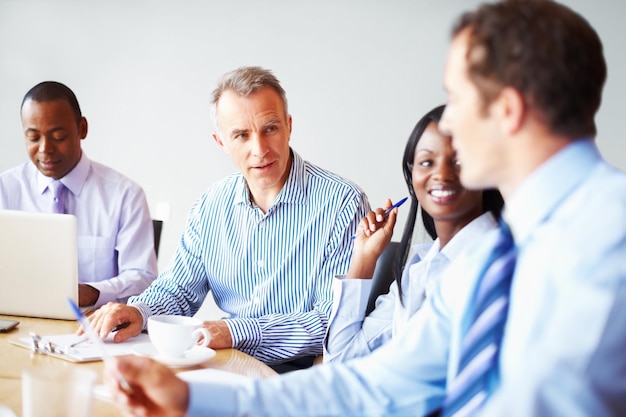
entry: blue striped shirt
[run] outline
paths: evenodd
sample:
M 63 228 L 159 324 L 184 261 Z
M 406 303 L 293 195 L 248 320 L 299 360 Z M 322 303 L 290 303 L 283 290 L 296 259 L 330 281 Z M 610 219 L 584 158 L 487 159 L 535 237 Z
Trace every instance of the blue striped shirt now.
M 191 208 L 177 251 L 167 267 L 153 284 L 140 295 L 129 300 L 129 304 L 139 307 L 146 324 L 150 315 L 163 314 L 194 315 L 211 289 L 218 306 L 230 315 L 226 320 L 233 339 L 233 346 L 269 364 L 281 363 L 298 357 L 320 354 L 332 303 L 331 285 L 334 275 L 347 273 L 352 250 L 351 238 L 361 219 L 369 210 L 368 198 L 358 186 L 303 160 L 298 154 L 292 151 L 292 168 L 285 185 L 266 214 L 250 201 L 249 193 L 243 174 L 234 174 L 213 185 Z

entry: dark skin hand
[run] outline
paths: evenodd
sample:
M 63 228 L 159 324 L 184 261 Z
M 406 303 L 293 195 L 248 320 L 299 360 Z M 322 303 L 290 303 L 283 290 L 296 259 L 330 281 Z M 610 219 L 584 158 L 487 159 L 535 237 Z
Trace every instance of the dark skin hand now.
M 393 209 L 387 218 L 384 215 L 384 210 L 392 206 L 391 200 L 387 199 L 384 207 L 369 212 L 361 221 L 358 228 L 357 236 L 354 241 L 354 247 L 349 269 L 345 277 L 352 278 L 368 279 L 373 277 L 377 259 L 388 245 L 392 237 L 397 215 L 397 208 Z
M 83 307 L 84 306 L 90 306 L 95 304 L 98 299 L 99 295 L 99 290 L 98 290 L 91 286 L 86 284 L 79 284 L 79 306 Z

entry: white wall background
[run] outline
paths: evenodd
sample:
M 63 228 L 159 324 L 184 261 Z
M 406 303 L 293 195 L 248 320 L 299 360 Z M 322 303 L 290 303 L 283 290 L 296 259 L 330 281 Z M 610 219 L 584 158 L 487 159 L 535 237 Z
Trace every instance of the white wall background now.
M 287 91 L 293 122 L 292 146 L 306 159 L 355 181 L 366 191 L 373 206 L 379 206 L 387 196 L 395 200 L 407 195 L 400 167 L 404 145 L 416 121 L 433 106 L 445 102 L 442 74 L 452 22 L 461 12 L 479 3 L 475 0 L 185 0 L 52 0 L 46 1 L 0 0 L 0 172 L 26 160 L 19 113 L 22 97 L 30 87 L 46 79 L 65 83 L 76 93 L 91 130 L 83 146 L 89 156 L 122 172 L 144 186 L 154 217 L 166 216 L 158 267 L 162 270 L 173 254 L 191 203 L 213 182 L 235 170 L 231 162 L 212 141 L 208 98 L 219 75 L 240 65 L 260 65 L 273 70 Z M 585 16 L 602 36 L 610 73 L 598 118 L 600 147 L 606 159 L 626 171 L 626 153 L 621 143 L 625 114 L 623 100 L 626 95 L 626 61 L 622 46 L 626 36 L 626 3 L 613 0 L 567 0 L 563 1 Z

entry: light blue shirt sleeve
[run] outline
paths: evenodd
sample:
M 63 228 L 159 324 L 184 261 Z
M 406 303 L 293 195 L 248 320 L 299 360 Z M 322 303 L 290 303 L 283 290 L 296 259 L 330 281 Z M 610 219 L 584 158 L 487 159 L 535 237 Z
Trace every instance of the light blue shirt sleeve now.
M 423 306 L 421 313 L 413 316 L 407 326 L 412 330 L 403 333 L 369 355 L 342 363 L 324 364 L 261 381 L 250 381 L 224 385 L 218 382 L 191 382 L 191 402 L 188 415 L 237 416 L 253 415 L 258 416 L 402 416 L 425 415 L 437 408 L 443 401 L 447 371 L 447 362 L 452 316 L 456 309 L 451 308 L 463 294 L 453 276 L 446 275 Z
M 390 292 L 379 296 L 376 301 L 376 308 L 365 318 L 365 313 L 372 284 L 372 279 L 349 279 L 342 276 L 335 278 L 333 285 L 333 308 L 324 347 L 324 362 L 344 361 L 350 358 L 365 356 L 391 339 L 392 323 L 395 302 L 394 297 L 398 296 L 393 283 Z
M 226 385 L 218 382 L 192 382 L 188 416 L 277 416 L 392 416 L 424 415 L 438 407 L 444 395 L 446 349 L 439 342 L 448 338 L 444 327 L 438 326 L 436 320 L 431 320 L 429 325 L 419 324 L 421 331 L 395 339 L 366 357 L 352 360 L 345 363 L 326 364 L 264 380 L 240 382 Z M 416 358 L 412 349 L 418 340 L 428 340 L 429 352 L 440 357 L 439 366 L 435 366 L 432 362 Z M 422 375 L 419 379 L 414 375 Z

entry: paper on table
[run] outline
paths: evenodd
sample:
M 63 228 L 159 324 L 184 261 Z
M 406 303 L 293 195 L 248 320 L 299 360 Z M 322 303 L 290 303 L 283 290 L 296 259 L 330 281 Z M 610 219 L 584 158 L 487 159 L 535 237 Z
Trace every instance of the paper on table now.
M 75 334 L 64 334 L 62 335 L 55 335 L 41 336 L 42 342 L 51 342 L 53 345 L 66 351 L 63 353 L 47 353 L 53 356 L 76 362 L 83 362 L 101 360 L 102 356 L 98 348 L 92 342 L 88 340 L 66 350 L 66 347 L 84 339 L 85 335 L 79 336 Z M 136 344 L 149 342 L 149 336 L 143 333 L 122 343 L 113 343 L 113 334 L 111 334 L 103 341 L 107 346 L 107 352 L 112 356 L 130 355 L 133 354 L 132 346 Z M 23 347 L 30 348 L 32 339 L 27 336 L 18 340 L 12 340 L 9 342 Z

